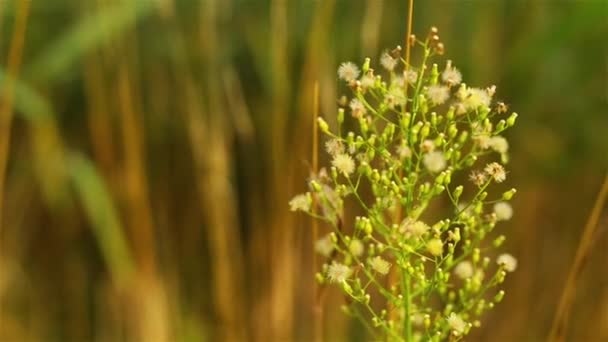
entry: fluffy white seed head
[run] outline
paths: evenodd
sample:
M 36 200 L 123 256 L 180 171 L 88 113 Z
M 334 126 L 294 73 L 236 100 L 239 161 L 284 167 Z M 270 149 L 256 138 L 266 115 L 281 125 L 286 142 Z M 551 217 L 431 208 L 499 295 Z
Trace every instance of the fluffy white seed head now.
M 454 274 L 456 274 L 459 278 L 463 279 L 467 279 L 472 277 L 474 273 L 474 269 L 472 263 L 469 261 L 463 261 L 459 263 L 458 263 L 454 269 Z
M 426 95 L 430 102 L 434 105 L 440 105 L 444 103 L 449 99 L 450 95 L 449 88 L 445 86 L 439 85 L 432 85 L 427 88 Z
M 446 160 L 442 153 L 437 151 L 426 153 L 423 158 L 423 163 L 427 170 L 433 173 L 437 173 L 445 169 L 446 165 Z
M 329 267 L 327 272 L 327 276 L 330 282 L 339 283 L 346 281 L 353 271 L 347 266 L 343 264 L 337 262 L 333 262 Z
M 344 62 L 339 66 L 338 70 L 338 74 L 339 78 L 345 80 L 343 81 L 350 82 L 355 80 L 359 77 L 360 73 L 358 66 L 351 62 Z
M 517 259 L 510 254 L 506 253 L 502 254 L 497 257 L 497 263 L 498 265 L 502 265 L 506 271 L 511 272 L 515 271 L 517 267 Z
M 388 274 L 388 273 L 390 269 L 390 263 L 379 256 L 375 256 L 371 261 L 371 265 L 372 269 L 380 274 L 384 275 Z
M 312 203 L 312 199 L 310 195 L 311 194 L 305 193 L 307 194 L 301 194 L 297 195 L 291 199 L 289 203 L 290 209 L 292 211 L 298 211 L 309 212 L 311 208 Z
M 513 215 L 513 210 L 511 206 L 508 202 L 499 202 L 494 205 L 494 211 L 497 220 L 505 221 L 511 219 Z
M 342 153 L 343 154 L 339 154 L 335 155 L 332 164 L 338 171 L 347 176 L 351 174 L 355 171 L 355 163 L 353 159 L 350 155 Z
M 327 234 L 327 235 L 315 241 L 315 251 L 321 255 L 325 257 L 329 257 L 333 251 L 334 250 L 334 246 L 331 240 L 330 234 Z
M 460 335 L 460 334 L 464 333 L 465 330 L 467 326 L 466 322 L 458 315 L 453 312 L 448 316 L 447 320 L 449 327 L 450 325 L 451 330 L 455 332 Z

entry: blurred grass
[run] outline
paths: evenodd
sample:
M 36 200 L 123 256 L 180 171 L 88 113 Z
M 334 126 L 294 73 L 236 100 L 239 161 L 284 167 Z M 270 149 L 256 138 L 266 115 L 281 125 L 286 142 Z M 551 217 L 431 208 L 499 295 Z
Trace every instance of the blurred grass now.
M 286 211 L 288 198 L 305 188 L 304 179 L 309 176 L 314 82 L 320 82 L 319 111 L 333 124 L 337 97 L 347 92 L 336 81 L 335 70 L 340 61 L 377 57 L 383 49 L 404 43 L 406 1 L 366 1 L 220 0 L 60 1 L 32 1 L 20 77 L 14 81 L 14 108 L 0 239 L 0 341 L 201 341 L 306 341 L 312 339 L 313 301 L 309 222 Z M 463 72 L 468 83 L 481 86 L 496 83 L 499 96 L 521 115 L 518 127 L 511 133 L 512 151 L 509 179 L 520 190 L 515 204 L 516 218 L 504 227 L 510 240 L 507 247 L 519 257 L 521 268 L 507 283 L 507 299 L 488 317 L 470 340 L 537 341 L 546 337 L 588 213 L 608 163 L 608 20 L 608 1 L 468 1 L 436 0 L 416 2 L 414 32 L 422 34 L 432 25 L 438 26 L 449 56 Z M 608 278 L 604 271 L 608 256 L 605 249 L 607 217 L 603 211 L 597 240 L 578 282 L 567 340 L 608 340 L 608 329 L 597 322 L 608 321 Z M 330 289 L 324 311 L 327 341 L 366 339 L 361 328 L 345 319 L 338 309 L 342 299 Z M 7 59 L 19 0 L 0 1 L 0 86 L 7 88 Z

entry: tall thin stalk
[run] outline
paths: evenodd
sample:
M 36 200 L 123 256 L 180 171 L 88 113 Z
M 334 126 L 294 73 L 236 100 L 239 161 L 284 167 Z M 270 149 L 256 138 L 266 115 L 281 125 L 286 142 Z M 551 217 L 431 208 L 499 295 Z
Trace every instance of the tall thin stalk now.
M 318 123 L 317 119 L 319 115 L 319 84 L 316 80 L 313 89 L 312 144 L 312 172 L 314 173 L 318 172 Z M 323 340 L 323 298 L 320 294 L 320 289 L 316 282 L 313 279 L 313 298 L 314 296 L 313 307 L 314 341 L 319 342 Z M 318 268 L 318 259 L 317 254 L 315 251 L 315 242 L 319 239 L 318 226 L 318 220 L 311 220 L 312 232 L 312 238 L 311 249 L 312 257 L 312 274 L 314 275 Z M 313 198 L 313 212 L 316 207 L 316 200 Z
M 608 198 L 608 173 L 607 173 L 590 215 L 585 226 L 582 237 L 580 242 L 563 291 L 548 339 L 549 342 L 561 342 L 566 340 L 568 321 L 571 309 L 576 293 L 576 283 L 591 252 L 594 238 L 598 228 L 598 224 L 602 210 L 604 207 Z
M 30 6 L 30 1 L 18 1 L 16 8 L 16 18 L 10 45 L 8 58 L 7 77 L 3 89 L 0 106 L 0 228 L 1 230 L 3 217 L 2 213 L 4 194 L 7 163 L 10 147 L 11 127 L 13 116 L 13 109 L 15 90 L 15 80 L 18 78 L 21 66 Z

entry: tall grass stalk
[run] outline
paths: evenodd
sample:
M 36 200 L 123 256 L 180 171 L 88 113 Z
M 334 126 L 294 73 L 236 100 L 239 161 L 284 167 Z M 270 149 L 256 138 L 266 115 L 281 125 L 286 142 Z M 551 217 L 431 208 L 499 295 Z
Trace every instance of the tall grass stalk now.
M 560 299 L 548 340 L 548 342 L 561 342 L 566 341 L 568 324 L 571 310 L 576 294 L 577 281 L 579 278 L 592 250 L 594 240 L 597 236 L 599 226 L 599 222 L 602 211 L 605 206 L 608 199 L 608 172 L 604 180 L 584 229 L 579 245 L 577 249 L 574 261 L 569 271 L 567 279 Z

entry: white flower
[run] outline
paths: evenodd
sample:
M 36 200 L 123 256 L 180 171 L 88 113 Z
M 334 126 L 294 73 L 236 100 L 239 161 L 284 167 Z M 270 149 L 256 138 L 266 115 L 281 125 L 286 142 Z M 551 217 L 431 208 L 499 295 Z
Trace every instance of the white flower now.
M 397 59 L 396 59 L 391 56 L 386 52 L 384 53 L 383 53 L 380 59 L 380 63 L 383 67 L 389 71 L 393 71 L 397 63 Z
M 366 108 L 362 102 L 355 98 L 353 98 L 350 103 L 349 105 L 351 109 L 351 113 L 353 117 L 357 118 L 361 118 L 366 112 Z
M 423 159 L 423 163 L 426 168 L 432 173 L 436 173 L 442 171 L 446 166 L 446 160 L 441 152 L 435 151 L 436 152 L 431 152 L 424 155 Z
M 338 154 L 334 156 L 332 163 L 332 165 L 337 168 L 336 169 L 342 173 L 347 176 L 351 174 L 355 171 L 355 163 L 353 159 L 350 155 L 346 154 Z
M 388 274 L 391 264 L 385 260 L 381 257 L 379 256 L 375 256 L 371 261 L 371 267 L 377 272 L 383 275 L 384 275 Z
M 325 146 L 328 153 L 333 156 L 344 153 L 344 146 L 342 142 L 336 139 L 331 139 L 326 142 Z
M 499 183 L 503 182 L 506 178 L 506 173 L 503 166 L 495 162 L 489 164 L 485 167 L 484 171 L 490 176 L 498 183 Z
M 292 211 L 296 211 L 301 210 L 299 211 L 309 212 L 311 208 L 312 203 L 312 199 L 309 193 L 305 193 L 307 194 L 300 194 L 291 199 L 289 203 L 290 209 Z
M 315 241 L 315 251 L 325 257 L 329 257 L 333 251 L 334 250 L 334 246 L 331 240 L 330 234 L 327 234 L 327 235 Z
M 426 247 L 428 252 L 434 256 L 441 256 L 443 252 L 443 243 L 440 239 L 436 238 L 434 238 L 427 242 L 427 243 Z
M 463 103 L 468 110 L 475 110 L 482 106 L 489 107 L 491 102 L 491 97 L 486 90 L 477 88 L 468 88 L 465 94 L 463 99 Z
M 406 145 L 404 144 L 402 144 L 397 147 L 396 151 L 400 158 L 403 159 L 410 158 L 412 154 L 412 152 L 410 148 Z
M 361 86 L 364 90 L 365 89 L 373 88 L 375 84 L 375 79 L 373 75 L 369 73 L 367 73 L 362 77 L 360 81 L 361 82 Z
M 426 94 L 428 98 L 433 105 L 438 105 L 442 104 L 448 100 L 450 96 L 449 88 L 445 86 L 437 85 L 431 85 L 426 89 Z
M 510 220 L 513 214 L 513 210 L 510 204 L 506 202 L 499 202 L 494 205 L 494 211 L 497 220 Z
M 410 218 L 405 218 L 402 222 L 399 229 L 400 233 L 404 234 L 408 238 L 412 236 L 419 238 L 429 230 L 430 230 L 430 227 L 422 221 L 418 221 Z
M 353 255 L 358 257 L 362 255 L 364 251 L 364 247 L 363 243 L 359 240 L 358 239 L 354 239 L 350 241 L 349 249 L 350 251 Z
M 490 137 L 488 144 L 493 150 L 499 153 L 503 154 L 507 152 L 509 147 L 508 142 L 504 137 L 500 136 L 495 136 L 491 138 Z
M 447 320 L 448 324 L 453 331 L 459 334 L 465 333 L 464 332 L 467 326 L 466 322 L 458 315 L 453 312 L 448 316 Z
M 488 135 L 484 134 L 481 134 L 474 137 L 474 140 L 478 145 L 481 149 L 487 149 L 491 147 L 491 139 Z
M 404 105 L 406 101 L 405 95 L 402 87 L 391 87 L 385 97 L 386 100 L 389 106 L 392 108 L 396 105 Z
M 435 149 L 435 144 L 432 140 L 426 139 L 421 144 L 421 151 L 426 152 L 433 152 Z
M 403 72 L 405 81 L 409 84 L 413 84 L 417 81 L 418 75 L 416 71 L 410 69 Z
M 329 267 L 327 273 L 328 279 L 332 282 L 340 283 L 346 281 L 353 271 L 349 267 L 343 264 L 337 262 L 333 262 Z
M 460 278 L 462 279 L 466 279 L 472 277 L 474 272 L 473 266 L 471 262 L 469 261 L 463 261 L 459 263 L 458 263 L 454 269 L 454 273 Z
M 447 63 L 446 67 L 443 73 L 442 74 L 442 80 L 450 86 L 456 85 L 460 84 L 462 80 L 462 76 L 459 70 L 454 67 L 451 65 L 451 61 L 448 60 Z
M 469 176 L 469 179 L 476 185 L 479 187 L 480 186 L 481 186 L 486 183 L 487 178 L 487 174 L 484 172 L 474 171 L 473 170 Z
M 350 62 L 343 62 L 338 69 L 338 74 L 339 78 L 343 79 L 344 81 L 349 82 L 356 80 L 359 76 L 360 75 L 360 71 L 358 67 L 354 63 Z
M 498 265 L 502 265 L 506 271 L 511 272 L 515 271 L 517 267 L 517 259 L 511 255 L 507 253 L 503 254 L 502 254 L 497 257 L 497 263 Z

